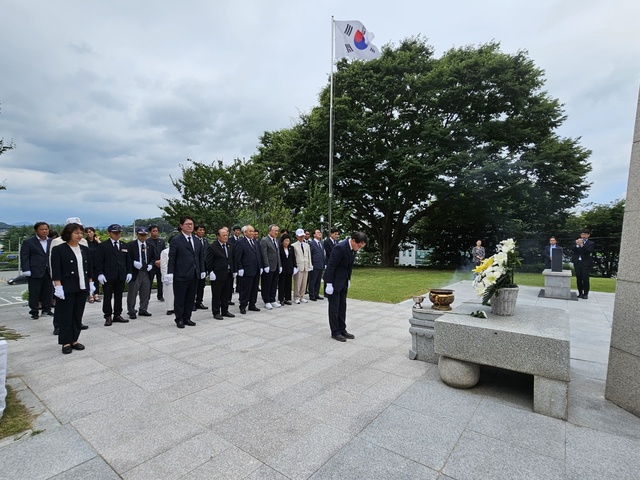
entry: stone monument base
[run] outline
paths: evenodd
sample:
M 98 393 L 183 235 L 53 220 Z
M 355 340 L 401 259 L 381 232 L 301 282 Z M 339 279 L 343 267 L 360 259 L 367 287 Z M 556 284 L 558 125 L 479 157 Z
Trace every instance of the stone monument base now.
M 563 270 L 560 272 L 555 272 L 550 269 L 546 269 L 543 271 L 544 279 L 544 284 L 545 288 L 540 292 L 545 298 L 572 299 L 571 290 L 571 270 Z

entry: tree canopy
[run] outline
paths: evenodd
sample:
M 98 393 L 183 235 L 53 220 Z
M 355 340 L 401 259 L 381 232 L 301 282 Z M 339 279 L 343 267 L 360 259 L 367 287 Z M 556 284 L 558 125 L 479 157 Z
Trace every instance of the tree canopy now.
M 451 49 L 438 59 L 422 38 L 408 38 L 396 48 L 384 47 L 381 58 L 367 62 L 340 60 L 334 79 L 334 188 L 337 204 L 348 213 L 353 226 L 367 231 L 379 246 L 383 266 L 392 266 L 400 243 L 411 236 L 412 229 L 422 221 L 420 232 L 430 232 L 427 243 L 437 245 L 446 237 L 448 254 L 465 250 L 474 231 L 512 231 L 520 225 L 540 225 L 571 207 L 586 195 L 589 151 L 581 147 L 577 139 L 560 138 L 555 131 L 566 120 L 560 103 L 543 90 L 544 76 L 524 51 L 513 54 L 502 53 L 497 43 Z M 328 184 L 329 85 L 321 91 L 319 105 L 302 115 L 293 127 L 263 134 L 258 153 L 253 159 L 273 183 L 288 179 L 281 187 L 285 204 L 300 205 L 311 184 Z

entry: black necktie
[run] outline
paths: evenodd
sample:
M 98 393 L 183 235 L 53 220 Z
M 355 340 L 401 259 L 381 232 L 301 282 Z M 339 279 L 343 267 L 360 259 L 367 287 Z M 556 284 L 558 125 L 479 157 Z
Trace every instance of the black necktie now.
M 191 237 L 189 235 L 187 238 L 189 244 L 193 251 L 194 247 L 194 246 L 191 241 Z
M 113 242 L 114 247 L 116 251 L 119 251 L 119 246 L 117 241 L 115 242 Z
M 304 253 L 303 243 L 301 242 L 300 244 L 303 255 Z
M 146 256 L 146 246 L 143 242 L 143 244 L 141 244 L 141 263 L 144 265 L 146 265 L 147 261 Z

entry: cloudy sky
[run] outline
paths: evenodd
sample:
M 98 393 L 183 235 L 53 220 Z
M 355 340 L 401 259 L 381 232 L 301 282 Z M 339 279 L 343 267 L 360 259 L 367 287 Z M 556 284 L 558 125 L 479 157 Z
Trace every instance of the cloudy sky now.
M 438 56 L 450 48 L 498 40 L 506 53 L 526 49 L 538 67 L 546 71 L 546 90 L 564 104 L 568 119 L 559 133 L 563 136 L 580 137 L 583 146 L 593 151 L 588 202 L 605 203 L 624 197 L 640 78 L 640 3 L 627 0 L 551 0 L 523 1 L 501 0 L 434 2 L 418 0 L 351 2 L 343 0 L 246 0 L 234 2 L 203 0 L 55 0 L 0 0 L 2 23 L 0 30 L 0 139 L 13 140 L 18 148 L 0 156 L 0 181 L 6 180 L 8 190 L 0 193 L 0 220 L 9 223 L 44 221 L 61 224 L 68 216 L 79 216 L 85 224 L 132 223 L 133 219 L 159 216 L 165 199 L 176 194 L 171 182 L 187 158 L 205 162 L 252 156 L 263 131 L 290 127 L 297 116 L 313 107 L 331 69 L 331 15 L 337 20 L 361 20 L 374 35 L 377 47 L 419 34 L 427 38 Z

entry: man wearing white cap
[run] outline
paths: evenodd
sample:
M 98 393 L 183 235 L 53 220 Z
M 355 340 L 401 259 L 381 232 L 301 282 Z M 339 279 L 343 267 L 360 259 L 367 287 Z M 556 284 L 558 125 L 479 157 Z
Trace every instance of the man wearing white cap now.
M 293 244 L 298 271 L 294 276 L 294 303 L 299 304 L 309 302 L 304 297 L 309 271 L 314 270 L 311 261 L 311 253 L 310 246 L 305 241 L 305 231 L 299 227 L 295 233 L 298 241 Z

